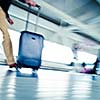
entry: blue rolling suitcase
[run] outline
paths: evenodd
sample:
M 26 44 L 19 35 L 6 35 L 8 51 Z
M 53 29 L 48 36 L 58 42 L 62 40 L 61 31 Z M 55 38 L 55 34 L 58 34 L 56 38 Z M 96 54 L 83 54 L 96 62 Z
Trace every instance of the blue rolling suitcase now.
M 17 61 L 18 67 L 23 68 L 21 67 L 28 68 L 32 68 L 34 70 L 38 70 L 40 68 L 41 64 L 41 58 L 43 46 L 44 38 L 43 36 L 34 32 L 24 31 L 22 31 L 21 34 L 19 42 L 19 49 Z M 37 17 L 39 17 L 38 15 Z

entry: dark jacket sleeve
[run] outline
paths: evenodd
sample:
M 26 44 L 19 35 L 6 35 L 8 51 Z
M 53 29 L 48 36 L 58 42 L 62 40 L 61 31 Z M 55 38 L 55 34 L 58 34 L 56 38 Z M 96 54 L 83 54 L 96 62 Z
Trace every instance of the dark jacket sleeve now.
M 18 0 L 21 2 L 25 3 L 25 0 Z
M 10 18 L 10 17 L 7 11 L 6 13 L 6 18 Z

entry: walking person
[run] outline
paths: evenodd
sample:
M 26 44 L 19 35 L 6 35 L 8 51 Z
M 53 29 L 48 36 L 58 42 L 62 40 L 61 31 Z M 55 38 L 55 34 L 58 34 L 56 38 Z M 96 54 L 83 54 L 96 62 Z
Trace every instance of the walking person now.
M 13 20 L 11 19 L 8 13 L 9 8 L 11 4 L 12 0 L 0 0 L 0 29 L 3 35 L 3 40 L 2 44 L 4 49 L 4 52 L 6 57 L 7 63 L 9 66 L 9 68 L 11 68 L 15 67 L 16 69 L 17 65 L 14 59 L 13 53 L 12 44 L 8 30 L 8 25 L 7 27 L 6 18 L 7 20 L 8 21 L 10 25 L 14 24 Z M 37 6 L 38 6 L 34 1 L 30 0 L 19 0 L 19 1 L 27 4 L 34 7 Z

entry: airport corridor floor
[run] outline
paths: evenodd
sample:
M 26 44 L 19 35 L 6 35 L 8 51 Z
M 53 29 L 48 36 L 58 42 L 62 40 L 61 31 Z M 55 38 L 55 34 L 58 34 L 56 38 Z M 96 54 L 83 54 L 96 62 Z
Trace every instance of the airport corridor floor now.
M 10 69 L 6 66 L 0 66 L 0 100 L 100 100 L 100 76 L 96 75 L 92 75 L 79 73 L 71 72 L 65 72 L 59 71 L 47 70 L 39 69 L 37 73 L 38 74 L 32 74 L 31 69 L 21 69 L 18 73 L 15 69 L 9 70 Z

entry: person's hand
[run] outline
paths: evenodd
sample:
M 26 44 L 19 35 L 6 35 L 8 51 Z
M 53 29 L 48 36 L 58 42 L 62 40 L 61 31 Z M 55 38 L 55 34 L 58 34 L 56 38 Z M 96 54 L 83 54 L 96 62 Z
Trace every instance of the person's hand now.
M 7 22 L 8 21 L 10 25 L 14 24 L 13 20 L 11 18 L 7 18 Z
M 35 7 L 37 5 L 34 1 L 30 0 L 25 0 L 26 3 L 31 6 Z

